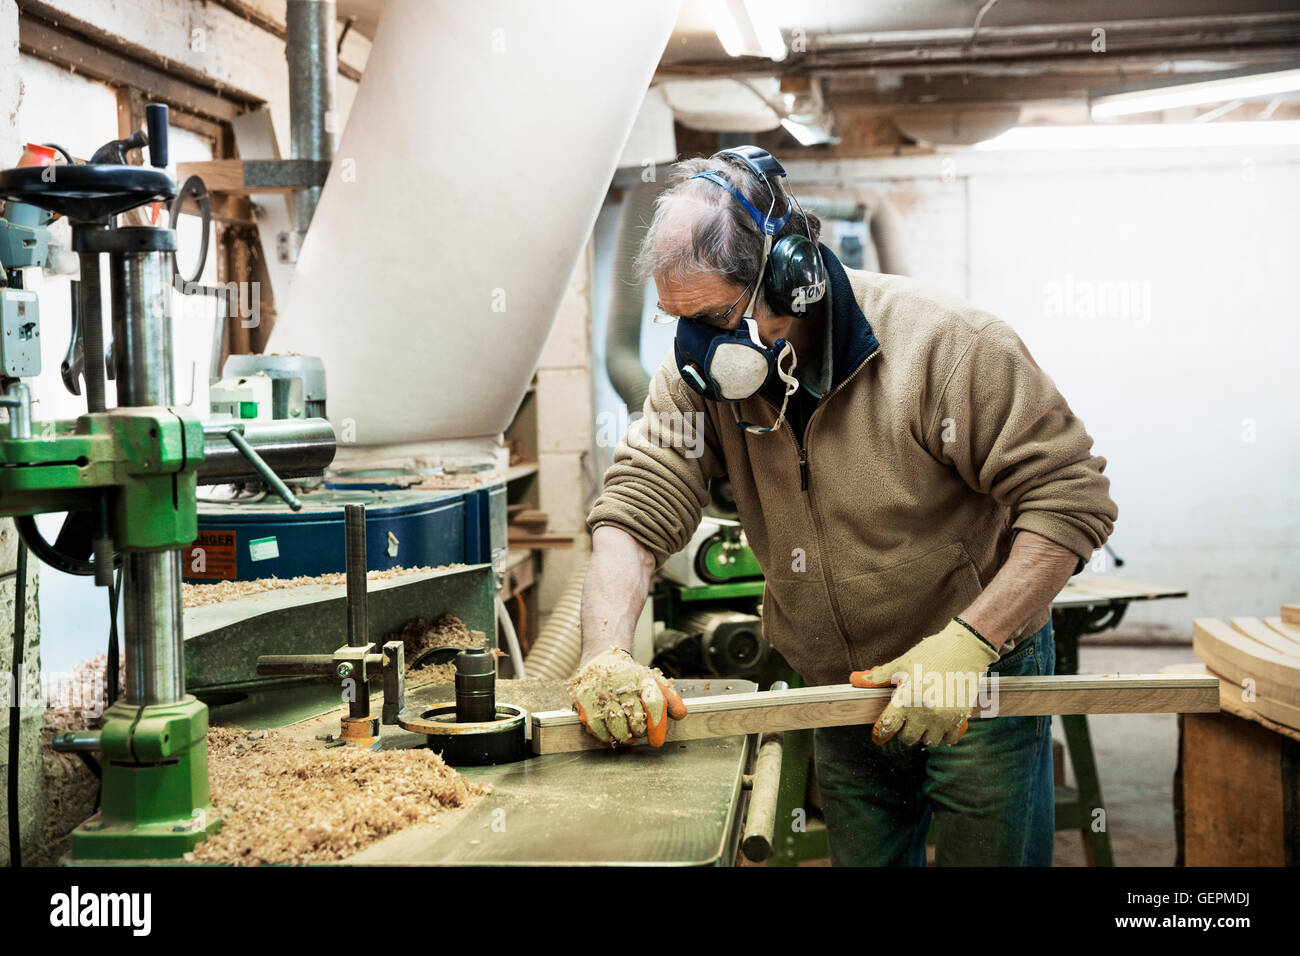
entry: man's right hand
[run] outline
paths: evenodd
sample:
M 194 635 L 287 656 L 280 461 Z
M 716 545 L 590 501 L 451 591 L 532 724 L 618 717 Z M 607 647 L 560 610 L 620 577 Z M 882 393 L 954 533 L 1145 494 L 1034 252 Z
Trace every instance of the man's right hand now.
M 611 747 L 629 743 L 636 737 L 646 737 L 651 746 L 661 747 L 666 738 L 669 718 L 682 719 L 688 711 L 681 698 L 665 681 L 660 672 L 635 661 L 627 651 L 613 646 L 592 659 L 569 684 L 570 694 L 579 717 L 587 731 Z

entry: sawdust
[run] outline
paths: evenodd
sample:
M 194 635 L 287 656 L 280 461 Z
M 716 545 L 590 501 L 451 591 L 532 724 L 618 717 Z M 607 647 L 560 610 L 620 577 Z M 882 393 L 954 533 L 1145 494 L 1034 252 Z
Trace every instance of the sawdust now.
M 99 727 L 101 714 L 107 707 L 107 654 L 101 653 L 90 659 L 76 664 L 70 673 L 52 676 L 44 689 L 47 706 L 42 725 L 47 729 L 62 731 L 69 730 L 82 730 Z M 126 675 L 120 663 L 118 676 L 119 698 L 126 693 Z
M 64 732 L 97 729 L 102 725 L 102 713 L 107 707 L 107 654 L 102 654 L 77 664 L 69 673 L 55 676 L 44 688 L 46 704 L 41 734 L 42 766 L 45 796 L 39 824 L 39 834 L 25 862 L 38 866 L 54 866 L 71 848 L 71 832 L 95 812 L 99 781 L 78 754 L 55 752 L 52 739 Z M 119 685 L 124 686 L 124 674 L 119 674 Z
M 246 597 L 250 595 L 280 589 L 294 588 L 305 585 L 345 585 L 347 575 L 342 571 L 315 576 L 300 576 L 284 579 L 273 577 L 242 581 L 226 580 L 208 584 L 183 583 L 183 607 L 190 608 Z M 437 570 L 446 570 L 467 566 L 462 564 L 451 564 L 434 567 L 426 566 L 368 571 L 367 580 L 372 581 Z
M 213 804 L 223 816 L 222 829 L 185 857 L 189 860 L 245 865 L 318 863 L 342 859 L 393 833 L 429 821 L 449 809 L 468 806 L 493 790 L 490 786 L 470 784 L 436 754 L 426 749 L 367 751 L 341 747 L 327 748 L 287 738 L 276 732 L 219 727 L 208 732 L 209 768 Z
M 74 829 L 95 812 L 99 781 L 78 755 L 53 751 L 52 739 L 66 729 L 87 729 L 83 727 L 45 727 L 42 731 L 41 741 L 45 799 L 42 806 L 39 834 L 32 849 L 24 854 L 24 864 L 30 866 L 55 866 L 71 849 L 71 835 Z
M 454 663 L 442 664 L 427 664 L 417 669 L 408 663 L 406 671 L 409 686 L 413 687 L 428 684 L 454 684 L 456 669 Z
M 482 647 L 487 644 L 484 632 L 472 631 L 458 618 L 450 614 L 443 614 L 431 624 L 420 618 L 409 621 L 397 632 L 390 636 L 388 640 L 403 640 L 407 675 L 414 673 L 423 678 L 433 678 L 435 682 L 450 682 L 454 679 L 455 671 L 453 664 L 430 664 L 417 668 L 413 664 L 423 654 L 430 650 L 445 647 Z
M 213 804 L 223 816 L 222 830 L 186 858 L 198 861 L 242 864 L 323 862 L 341 859 L 392 833 L 428 821 L 448 809 L 467 806 L 493 789 L 488 785 L 470 785 L 438 755 L 426 749 L 369 752 L 291 740 L 273 731 L 250 732 L 240 728 L 214 727 L 208 733 L 209 773 Z M 44 717 L 42 749 L 45 796 L 39 836 L 29 856 L 32 864 L 54 866 L 71 848 L 71 832 L 95 812 L 99 782 L 78 754 L 54 752 L 51 742 L 60 732 L 100 728 L 106 706 L 107 655 L 101 654 L 77 665 L 51 696 Z M 467 646 L 482 646 L 483 634 L 469 631 L 458 619 L 446 614 L 432 624 L 413 622 L 399 635 L 404 641 L 408 629 L 434 647 L 468 640 Z M 418 669 L 420 682 L 450 683 L 455 678 L 453 664 Z

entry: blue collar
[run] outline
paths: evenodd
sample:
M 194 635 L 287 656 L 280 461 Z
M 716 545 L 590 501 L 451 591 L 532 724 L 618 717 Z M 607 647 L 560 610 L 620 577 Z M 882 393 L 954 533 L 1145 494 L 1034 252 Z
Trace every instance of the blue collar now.
M 879 348 L 880 344 L 868 320 L 858 305 L 846 271 L 834 254 L 823 244 L 818 244 L 829 276 L 830 302 L 830 326 L 832 365 L 832 389 L 843 383 L 859 366 Z

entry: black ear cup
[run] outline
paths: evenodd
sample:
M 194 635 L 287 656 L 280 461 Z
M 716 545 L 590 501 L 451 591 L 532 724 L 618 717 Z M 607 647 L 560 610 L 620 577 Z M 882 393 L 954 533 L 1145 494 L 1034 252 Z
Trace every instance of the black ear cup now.
M 800 234 L 786 236 L 777 241 L 771 250 L 764 278 L 764 297 L 770 308 L 777 314 L 799 316 L 825 296 L 827 288 L 827 272 L 818 249 L 808 236 Z

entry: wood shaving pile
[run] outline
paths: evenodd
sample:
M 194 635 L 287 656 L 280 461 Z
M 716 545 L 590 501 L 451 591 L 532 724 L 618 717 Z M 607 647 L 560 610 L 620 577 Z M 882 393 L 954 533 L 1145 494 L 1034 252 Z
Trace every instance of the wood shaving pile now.
M 300 576 L 284 579 L 273 577 L 245 581 L 225 580 L 209 584 L 183 583 L 183 608 L 191 608 L 245 597 L 254 594 L 280 589 L 294 588 L 305 585 L 346 585 L 346 572 L 335 572 L 316 576 Z M 367 573 L 368 582 L 416 573 L 464 567 L 463 563 L 433 567 L 427 566 L 373 570 Z
M 97 779 L 77 754 L 55 752 L 52 740 L 62 732 L 96 729 L 102 725 L 102 713 L 107 707 L 107 655 L 102 653 L 91 659 L 80 662 L 66 675 L 59 675 L 44 687 L 47 706 L 44 714 L 41 740 L 44 783 L 44 799 L 37 843 L 31 853 L 30 865 L 53 866 L 71 849 L 71 832 L 93 813 L 99 785 Z M 125 687 L 125 673 L 120 673 L 119 686 Z
M 420 618 L 407 622 L 401 630 L 390 636 L 388 640 L 403 640 L 407 674 L 417 673 L 421 677 L 434 677 L 436 682 L 451 682 L 455 673 L 454 664 L 429 664 L 420 668 L 414 667 L 414 662 L 424 653 L 432 649 L 452 646 L 461 648 L 486 646 L 486 635 L 482 632 L 469 630 L 460 619 L 450 614 L 443 614 L 431 624 Z
M 70 673 L 52 678 L 45 688 L 47 707 L 44 717 L 44 727 L 58 731 L 91 729 L 99 726 L 101 714 L 107 709 L 107 654 L 101 653 L 93 658 L 76 664 Z M 123 667 L 119 666 L 119 698 L 125 694 L 126 678 Z
M 339 747 L 324 749 L 271 732 L 221 727 L 209 730 L 209 769 L 213 804 L 223 816 L 222 829 L 185 856 L 187 860 L 246 865 L 325 862 L 342 859 L 393 833 L 432 820 L 446 810 L 470 805 L 493 790 L 489 785 L 469 784 L 438 755 L 427 749 L 370 751 Z
M 47 726 L 43 728 L 41 741 L 44 794 L 37 841 L 31 851 L 24 853 L 24 864 L 31 866 L 58 866 L 61 857 L 70 851 L 72 831 L 94 813 L 99 784 L 97 779 L 77 754 L 56 752 L 52 744 L 54 737 L 67 729 L 86 729 L 85 727 L 49 726 L 47 717 Z

